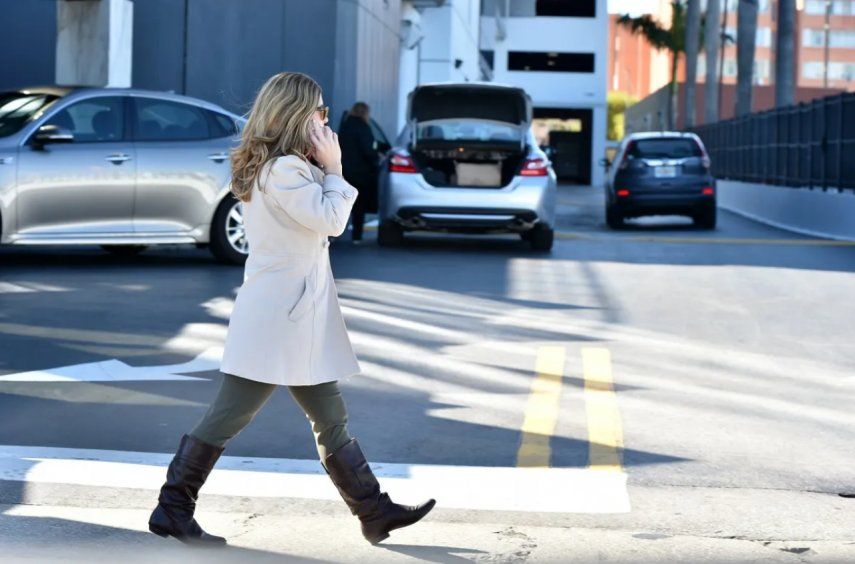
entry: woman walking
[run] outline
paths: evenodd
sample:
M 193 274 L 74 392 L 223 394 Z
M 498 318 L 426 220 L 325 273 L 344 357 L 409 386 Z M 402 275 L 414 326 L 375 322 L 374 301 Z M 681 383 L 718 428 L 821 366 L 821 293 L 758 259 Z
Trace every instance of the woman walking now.
M 199 491 L 228 441 L 247 426 L 278 386 L 285 386 L 309 419 L 322 464 L 353 514 L 360 518 L 363 536 L 374 545 L 389 536 L 389 531 L 416 523 L 434 507 L 434 499 L 413 507 L 396 504 L 381 490 L 356 440 L 347 434 L 347 411 L 336 380 L 360 372 L 341 314 L 329 261 L 328 237 L 342 234 L 358 192 L 342 178 L 341 153 L 336 134 L 326 127 L 328 108 L 324 106 L 320 86 L 307 75 L 282 72 L 269 79 L 258 94 L 243 132 L 241 143 L 232 155 L 232 191 L 243 203 L 244 222 L 250 250 L 241 287 L 230 320 L 222 364 L 223 380 L 217 396 L 199 423 L 182 438 L 148 525 L 153 533 L 192 544 L 225 545 L 225 539 L 206 533 L 193 517 Z
M 342 122 L 339 132 L 345 178 L 351 185 L 358 189 L 360 196 L 355 203 L 352 212 L 352 240 L 359 243 L 362 239 L 366 211 L 373 214 L 377 208 L 377 177 L 379 158 L 370 124 L 370 108 L 365 102 L 356 102 Z

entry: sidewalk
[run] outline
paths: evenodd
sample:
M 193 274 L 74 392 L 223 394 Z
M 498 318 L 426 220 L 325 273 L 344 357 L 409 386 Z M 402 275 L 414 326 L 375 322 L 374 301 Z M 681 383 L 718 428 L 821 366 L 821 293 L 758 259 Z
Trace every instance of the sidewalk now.
M 36 559 L 40 562 L 183 562 L 366 562 L 593 562 L 855 562 L 852 500 L 824 494 L 800 492 L 698 488 L 632 488 L 634 511 L 621 515 L 550 514 L 446 509 L 441 504 L 419 525 L 392 533 L 391 538 L 374 548 L 361 538 L 358 523 L 340 501 L 281 498 L 248 498 L 210 495 L 201 497 L 198 516 L 205 529 L 228 538 L 231 546 L 222 550 L 193 549 L 148 533 L 146 525 L 153 500 L 153 491 L 34 483 L 23 488 L 20 482 L 0 481 L 0 558 L 4 563 Z M 20 504 L 7 503 L 15 491 L 22 498 Z

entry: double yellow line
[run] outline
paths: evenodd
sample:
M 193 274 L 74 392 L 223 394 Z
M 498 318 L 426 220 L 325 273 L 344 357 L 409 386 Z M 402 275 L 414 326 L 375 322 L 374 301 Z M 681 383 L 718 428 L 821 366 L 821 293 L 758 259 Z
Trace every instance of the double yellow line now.
M 622 425 L 614 390 L 610 353 L 608 349 L 599 347 L 586 347 L 581 349 L 589 450 L 589 469 L 622 472 L 621 452 L 623 447 Z M 517 455 L 517 467 L 549 467 L 551 456 L 550 440 L 554 433 L 560 412 L 560 404 L 566 360 L 566 349 L 562 346 L 541 346 L 538 351 L 535 367 L 536 375 L 532 382 L 522 427 L 522 439 Z

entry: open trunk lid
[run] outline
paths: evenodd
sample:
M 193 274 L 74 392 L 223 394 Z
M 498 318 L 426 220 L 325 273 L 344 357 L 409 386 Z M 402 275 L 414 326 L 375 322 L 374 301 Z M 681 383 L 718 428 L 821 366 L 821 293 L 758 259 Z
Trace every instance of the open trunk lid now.
M 463 84 L 440 84 L 419 86 L 409 96 L 408 121 L 417 123 L 437 120 L 458 119 L 470 119 L 502 122 L 527 127 L 533 117 L 530 97 L 520 88 L 491 85 Z

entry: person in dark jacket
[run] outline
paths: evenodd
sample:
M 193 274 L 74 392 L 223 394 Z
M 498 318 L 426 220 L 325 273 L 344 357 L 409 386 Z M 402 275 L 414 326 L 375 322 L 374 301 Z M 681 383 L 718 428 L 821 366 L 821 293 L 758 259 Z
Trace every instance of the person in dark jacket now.
M 370 124 L 370 108 L 365 102 L 356 102 L 342 122 L 339 133 L 339 141 L 342 153 L 342 165 L 345 179 L 358 190 L 360 196 L 352 209 L 352 241 L 361 241 L 362 237 L 365 213 L 377 212 L 377 175 L 379 158 Z

